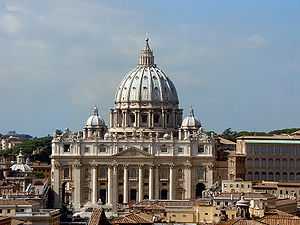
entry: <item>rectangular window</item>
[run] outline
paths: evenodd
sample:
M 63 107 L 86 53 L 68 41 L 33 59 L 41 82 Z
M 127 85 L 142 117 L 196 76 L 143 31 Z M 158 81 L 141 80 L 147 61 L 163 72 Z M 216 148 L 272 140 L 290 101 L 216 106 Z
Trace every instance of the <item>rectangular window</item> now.
M 177 153 L 183 153 L 183 148 L 182 147 L 178 147 L 177 151 L 179 152 Z
M 119 147 L 118 150 L 118 152 L 122 152 L 123 151 L 123 147 Z
M 165 153 L 169 151 L 168 150 L 167 147 L 163 145 L 162 147 L 161 145 L 161 152 Z
M 128 174 L 129 178 L 137 178 L 137 168 L 129 168 L 128 170 Z
M 99 148 L 99 152 L 102 152 L 100 153 L 106 152 L 106 146 L 104 145 L 100 145 Z
M 99 172 L 99 177 L 102 178 L 107 178 L 107 168 L 104 167 L 100 167 Z
M 143 114 L 142 113 L 141 118 L 142 123 L 147 123 L 147 116 L 148 118 L 147 114 Z
M 63 148 L 64 146 L 64 152 L 70 152 L 70 144 L 64 144 Z
M 198 180 L 204 180 L 205 172 L 205 168 L 203 167 L 197 167 L 197 176 Z
M 84 150 L 85 153 L 88 153 L 90 149 L 89 147 L 85 147 Z
M 143 147 L 143 151 L 148 152 L 149 148 L 147 147 Z
M 64 179 L 66 179 L 70 178 L 69 169 L 70 168 L 64 168 L 63 173 L 64 171 Z
M 7 213 L 10 214 L 11 210 L 9 209 L 7 209 Z
M 154 116 L 154 123 L 159 123 L 159 116 L 160 115 L 156 114 Z
M 198 147 L 198 153 L 203 153 L 204 151 L 204 146 L 199 144 Z

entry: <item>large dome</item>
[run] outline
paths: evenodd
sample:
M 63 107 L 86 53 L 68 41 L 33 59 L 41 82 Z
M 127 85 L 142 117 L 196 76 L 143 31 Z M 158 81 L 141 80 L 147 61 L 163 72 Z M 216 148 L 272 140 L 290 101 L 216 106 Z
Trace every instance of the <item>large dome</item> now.
M 146 39 L 146 46 L 141 52 L 138 66 L 130 72 L 126 74 L 117 91 L 116 96 L 115 103 L 132 103 L 136 102 L 145 103 L 150 103 L 154 105 L 162 105 L 169 104 L 178 105 L 179 103 L 177 93 L 175 87 L 173 83 L 162 70 L 158 68 L 154 62 L 154 58 L 153 53 L 149 46 L 148 39 Z

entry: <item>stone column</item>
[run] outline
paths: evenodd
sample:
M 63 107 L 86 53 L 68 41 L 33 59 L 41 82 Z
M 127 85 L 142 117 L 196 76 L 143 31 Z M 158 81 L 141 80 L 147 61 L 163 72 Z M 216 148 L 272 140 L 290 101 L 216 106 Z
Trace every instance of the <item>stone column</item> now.
M 153 166 L 150 166 L 149 169 L 149 200 L 153 200 Z
M 162 110 L 162 127 L 165 128 L 165 123 L 166 125 L 165 120 L 165 110 Z
M 114 113 L 112 108 L 110 111 L 110 127 L 114 127 Z
M 174 169 L 174 165 L 170 165 L 169 170 L 169 200 L 174 200 L 174 181 L 173 179 L 174 175 L 173 173 Z
M 140 203 L 143 199 L 143 169 L 142 165 L 139 166 L 139 170 L 138 185 L 138 200 Z
M 154 126 L 154 112 L 152 109 L 151 114 L 151 119 L 150 117 L 151 123 L 151 128 L 155 127 Z
M 205 175 L 205 180 L 207 183 L 208 187 L 211 187 L 213 184 L 213 173 L 214 167 L 213 163 L 209 163 L 206 168 Z
M 111 166 L 108 167 L 107 176 L 108 176 L 107 179 L 107 203 L 108 205 L 112 205 L 112 171 L 113 173 L 112 168 Z
M 191 165 L 186 165 L 184 170 L 184 174 L 185 190 L 185 199 L 191 199 Z
M 92 203 L 96 203 L 98 198 L 97 197 L 97 165 L 94 163 L 92 163 L 91 166 L 92 183 L 92 194 L 91 199 Z
M 135 120 L 136 127 L 139 127 L 140 125 L 140 111 L 136 111 L 135 114 L 135 119 L 136 121 Z
M 117 172 L 118 168 L 117 165 L 114 165 L 113 168 L 113 183 L 112 181 L 113 186 L 112 184 L 113 188 L 112 186 L 113 191 L 112 196 L 113 194 L 112 199 L 113 208 L 114 210 L 116 206 L 118 201 L 118 177 Z
M 124 166 L 124 170 L 123 174 L 124 172 L 123 189 L 123 203 L 126 204 L 128 203 L 128 166 L 126 165 Z
M 149 111 L 148 114 L 148 122 L 147 120 L 148 124 L 148 128 L 151 128 L 151 119 L 152 121 L 151 116 L 151 111 Z
M 160 197 L 159 193 L 160 191 L 160 187 L 159 172 L 159 166 L 158 164 L 155 168 L 155 199 L 159 199 Z
M 72 178 L 74 186 L 73 205 L 75 210 L 80 209 L 81 205 L 81 164 L 79 160 L 75 160 L 75 161 L 73 164 L 73 170 L 72 172 L 73 178 Z
M 52 165 L 53 177 L 51 177 L 52 183 L 52 187 L 54 194 L 54 208 L 61 208 L 61 188 L 60 182 L 61 184 L 60 169 L 60 163 L 57 161 L 53 159 L 52 160 Z

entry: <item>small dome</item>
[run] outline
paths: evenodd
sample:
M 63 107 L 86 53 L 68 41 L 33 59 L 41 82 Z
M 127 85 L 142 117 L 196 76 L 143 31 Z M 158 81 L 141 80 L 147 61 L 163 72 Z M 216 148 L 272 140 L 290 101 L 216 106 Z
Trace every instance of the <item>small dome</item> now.
M 111 138 L 111 137 L 110 133 L 105 133 L 104 136 L 105 141 L 106 140 L 110 138 Z
M 14 165 L 10 167 L 12 171 L 16 171 L 27 172 L 32 172 L 32 169 L 29 165 L 25 164 L 14 164 Z
M 181 127 L 182 128 L 194 129 L 198 129 L 202 126 L 201 125 L 200 121 L 195 118 L 193 109 L 191 108 L 189 116 L 185 117 L 182 122 Z
M 241 198 L 238 202 L 237 200 L 236 206 L 243 206 L 246 207 L 244 206 L 249 206 L 250 202 L 244 199 L 244 196 L 241 196 Z
M 32 172 L 32 168 L 28 165 L 24 163 L 24 158 L 22 152 L 20 151 L 19 155 L 17 157 L 17 163 L 13 165 L 10 167 L 12 171 L 30 172 Z
M 100 118 L 98 111 L 98 108 L 95 106 L 94 106 L 91 116 L 89 117 L 86 123 L 86 127 L 90 128 L 94 127 L 98 127 L 105 126 L 105 124 L 104 120 Z
M 170 135 L 167 133 L 166 132 L 163 136 L 164 139 L 170 139 Z

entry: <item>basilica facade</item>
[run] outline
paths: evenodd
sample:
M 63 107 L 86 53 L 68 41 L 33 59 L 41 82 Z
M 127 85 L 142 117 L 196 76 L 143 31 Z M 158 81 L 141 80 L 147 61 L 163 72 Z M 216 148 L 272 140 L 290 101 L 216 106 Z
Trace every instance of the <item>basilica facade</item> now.
M 176 89 L 173 83 L 169 78 L 154 62 L 154 56 L 147 39 L 144 48 L 140 52 L 138 65 L 125 76 L 116 91 L 114 108 L 109 111 L 110 119 L 108 126 L 99 115 L 97 107 L 94 107 L 82 131 L 72 132 L 67 129 L 63 132 L 55 132 L 52 144 L 52 176 L 51 184 L 54 195 L 54 207 L 71 206 L 76 210 L 89 202 L 94 203 L 100 202 L 112 207 L 126 205 L 131 202 L 137 202 L 145 200 L 187 200 L 201 197 L 204 190 L 210 188 L 214 181 L 214 167 L 215 159 L 214 138 L 204 133 L 200 123 L 196 118 L 192 109 L 183 119 L 183 111 L 180 107 Z

